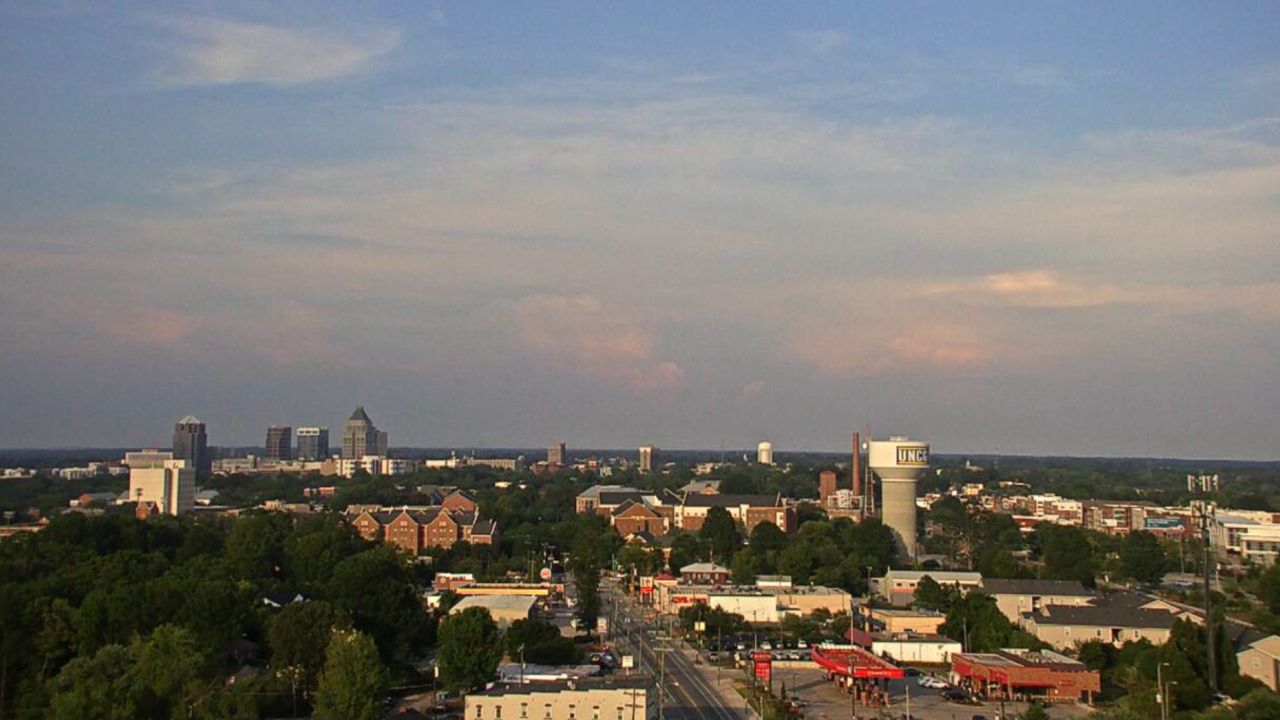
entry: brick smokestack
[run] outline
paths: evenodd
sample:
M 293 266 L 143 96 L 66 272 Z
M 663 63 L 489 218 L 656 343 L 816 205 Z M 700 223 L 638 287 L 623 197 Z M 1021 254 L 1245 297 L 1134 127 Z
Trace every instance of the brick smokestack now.
M 861 498 L 863 490 L 863 484 L 861 458 L 860 437 L 859 433 L 855 432 L 852 436 L 852 463 L 851 467 L 852 483 L 852 491 L 855 498 Z

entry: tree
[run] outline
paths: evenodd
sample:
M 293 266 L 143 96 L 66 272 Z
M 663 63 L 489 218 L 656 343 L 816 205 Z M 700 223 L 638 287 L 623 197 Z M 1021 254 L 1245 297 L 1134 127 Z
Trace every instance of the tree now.
M 1276 563 L 1263 572 L 1259 579 L 1259 597 L 1272 613 L 1280 614 L 1280 563 Z
M 1116 649 L 1112 644 L 1099 640 L 1091 640 L 1081 644 L 1078 649 L 1077 658 L 1091 670 L 1102 672 L 1108 670 L 1116 664 Z
M 582 625 L 589 630 L 595 628 L 601 605 L 599 590 L 601 570 L 589 540 L 579 544 L 574 553 L 570 564 L 576 590 L 576 615 Z
M 1143 531 L 1136 531 L 1128 534 L 1121 544 L 1119 552 L 1121 570 L 1126 576 L 1145 584 L 1155 584 L 1161 581 L 1165 573 L 1168 561 L 1165 552 L 1157 538 L 1151 533 Z
M 81 718 L 85 720 L 131 720 L 137 716 L 133 687 L 127 673 L 132 668 L 133 660 L 127 648 L 119 645 L 106 645 L 91 656 L 73 658 L 51 682 L 49 706 L 53 718 Z
M 327 720 L 377 720 L 383 716 L 380 702 L 388 688 L 388 674 L 380 659 L 377 647 L 370 637 L 357 631 L 334 631 L 325 654 L 325 666 L 320 678 L 316 699 L 316 713 Z
M 917 586 L 914 596 L 916 605 L 923 609 L 936 611 L 947 612 L 956 600 L 959 594 L 954 586 L 945 588 L 934 580 L 931 576 L 925 575 L 921 579 Z
M 309 601 L 287 605 L 268 620 L 266 636 L 272 667 L 289 679 L 293 693 L 301 690 L 307 697 L 316 689 L 326 650 L 334 630 L 347 630 L 349 623 L 332 604 L 322 601 Z
M 369 635 L 377 645 L 385 662 L 406 661 L 427 637 L 427 616 L 396 551 L 388 546 L 380 546 L 349 557 L 339 563 L 328 586 L 328 596 L 335 606 L 351 618 L 354 628 Z
M 1045 567 L 1045 574 L 1049 579 L 1078 580 L 1087 587 L 1095 587 L 1096 562 L 1088 536 L 1083 530 L 1075 527 L 1040 523 L 1036 528 L 1036 535 Z
M 940 628 L 943 634 L 953 639 L 966 643 L 964 647 L 966 652 L 991 652 L 1010 645 L 1015 629 L 1010 622 L 999 609 L 991 596 L 977 591 L 972 591 L 955 601 L 947 615 L 946 620 Z
M 758 522 L 750 533 L 748 542 L 750 550 L 759 557 L 785 549 L 788 543 L 788 536 L 772 522 Z
M 754 585 L 756 578 L 756 565 L 754 555 L 748 550 L 741 550 L 733 556 L 731 567 L 732 573 L 732 582 L 737 585 Z
M 473 607 L 447 617 L 441 623 L 438 635 L 437 660 L 442 684 L 448 689 L 455 691 L 470 690 L 482 686 L 492 678 L 501 659 L 502 649 L 497 627 L 488 612 L 482 608 Z
M 185 628 L 167 624 L 159 626 L 146 641 L 136 637 L 130 648 L 133 664 L 131 678 L 139 705 L 139 715 L 153 717 L 187 717 L 191 706 L 201 697 L 207 694 L 199 677 L 203 656 L 192 633 Z
M 723 563 L 727 563 L 733 552 L 741 543 L 741 536 L 736 522 L 723 507 L 713 507 L 707 513 L 706 518 L 699 531 L 699 536 L 710 544 L 713 560 L 718 560 Z
M 698 536 L 688 533 L 684 533 L 677 536 L 672 543 L 672 548 L 669 561 L 670 567 L 673 573 L 678 575 L 681 568 L 698 561 L 704 554 Z

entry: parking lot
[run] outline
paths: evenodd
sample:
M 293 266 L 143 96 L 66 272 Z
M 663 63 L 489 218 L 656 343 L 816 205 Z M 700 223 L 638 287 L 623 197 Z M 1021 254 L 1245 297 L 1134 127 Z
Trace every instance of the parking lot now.
M 889 681 L 890 705 L 878 708 L 857 707 L 857 718 L 892 718 L 899 720 L 907 715 L 907 695 L 910 690 L 910 717 L 922 720 L 971 720 L 976 716 L 994 720 L 1001 715 L 1001 703 L 984 703 L 973 705 L 953 703 L 942 697 L 940 689 L 929 689 L 919 685 L 917 676 Z M 774 672 L 774 692 L 779 693 L 782 683 L 786 684 L 787 692 L 800 697 L 805 702 L 801 710 L 806 720 L 845 720 L 851 717 L 850 698 L 825 677 L 824 671 L 816 667 L 777 667 Z M 1083 718 L 1089 711 L 1089 707 L 1077 705 L 1063 705 L 1048 708 L 1050 717 L 1057 719 Z M 1004 715 L 1008 718 L 1018 717 L 1026 708 L 1025 703 L 1010 703 L 1004 703 Z

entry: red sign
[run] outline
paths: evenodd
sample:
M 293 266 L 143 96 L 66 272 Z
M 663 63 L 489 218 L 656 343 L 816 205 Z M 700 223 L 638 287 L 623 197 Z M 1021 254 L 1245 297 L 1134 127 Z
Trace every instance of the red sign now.
M 751 658 L 753 662 L 754 676 L 763 683 L 767 684 L 771 681 L 772 658 L 772 653 L 765 651 L 756 651 L 751 654 Z

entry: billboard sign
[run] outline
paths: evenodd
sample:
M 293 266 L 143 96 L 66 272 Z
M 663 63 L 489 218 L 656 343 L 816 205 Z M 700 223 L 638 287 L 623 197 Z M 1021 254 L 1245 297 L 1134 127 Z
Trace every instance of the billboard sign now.
M 929 463 L 929 448 L 926 446 L 899 446 L 897 449 L 897 464 L 904 466 L 927 466 Z
M 755 677 L 764 684 L 768 684 L 771 680 L 772 662 L 772 653 L 767 651 L 756 651 L 751 653 L 751 658 L 753 662 L 753 673 Z
M 1181 530 L 1184 526 L 1183 517 L 1145 517 L 1143 521 L 1143 528 L 1147 530 Z

